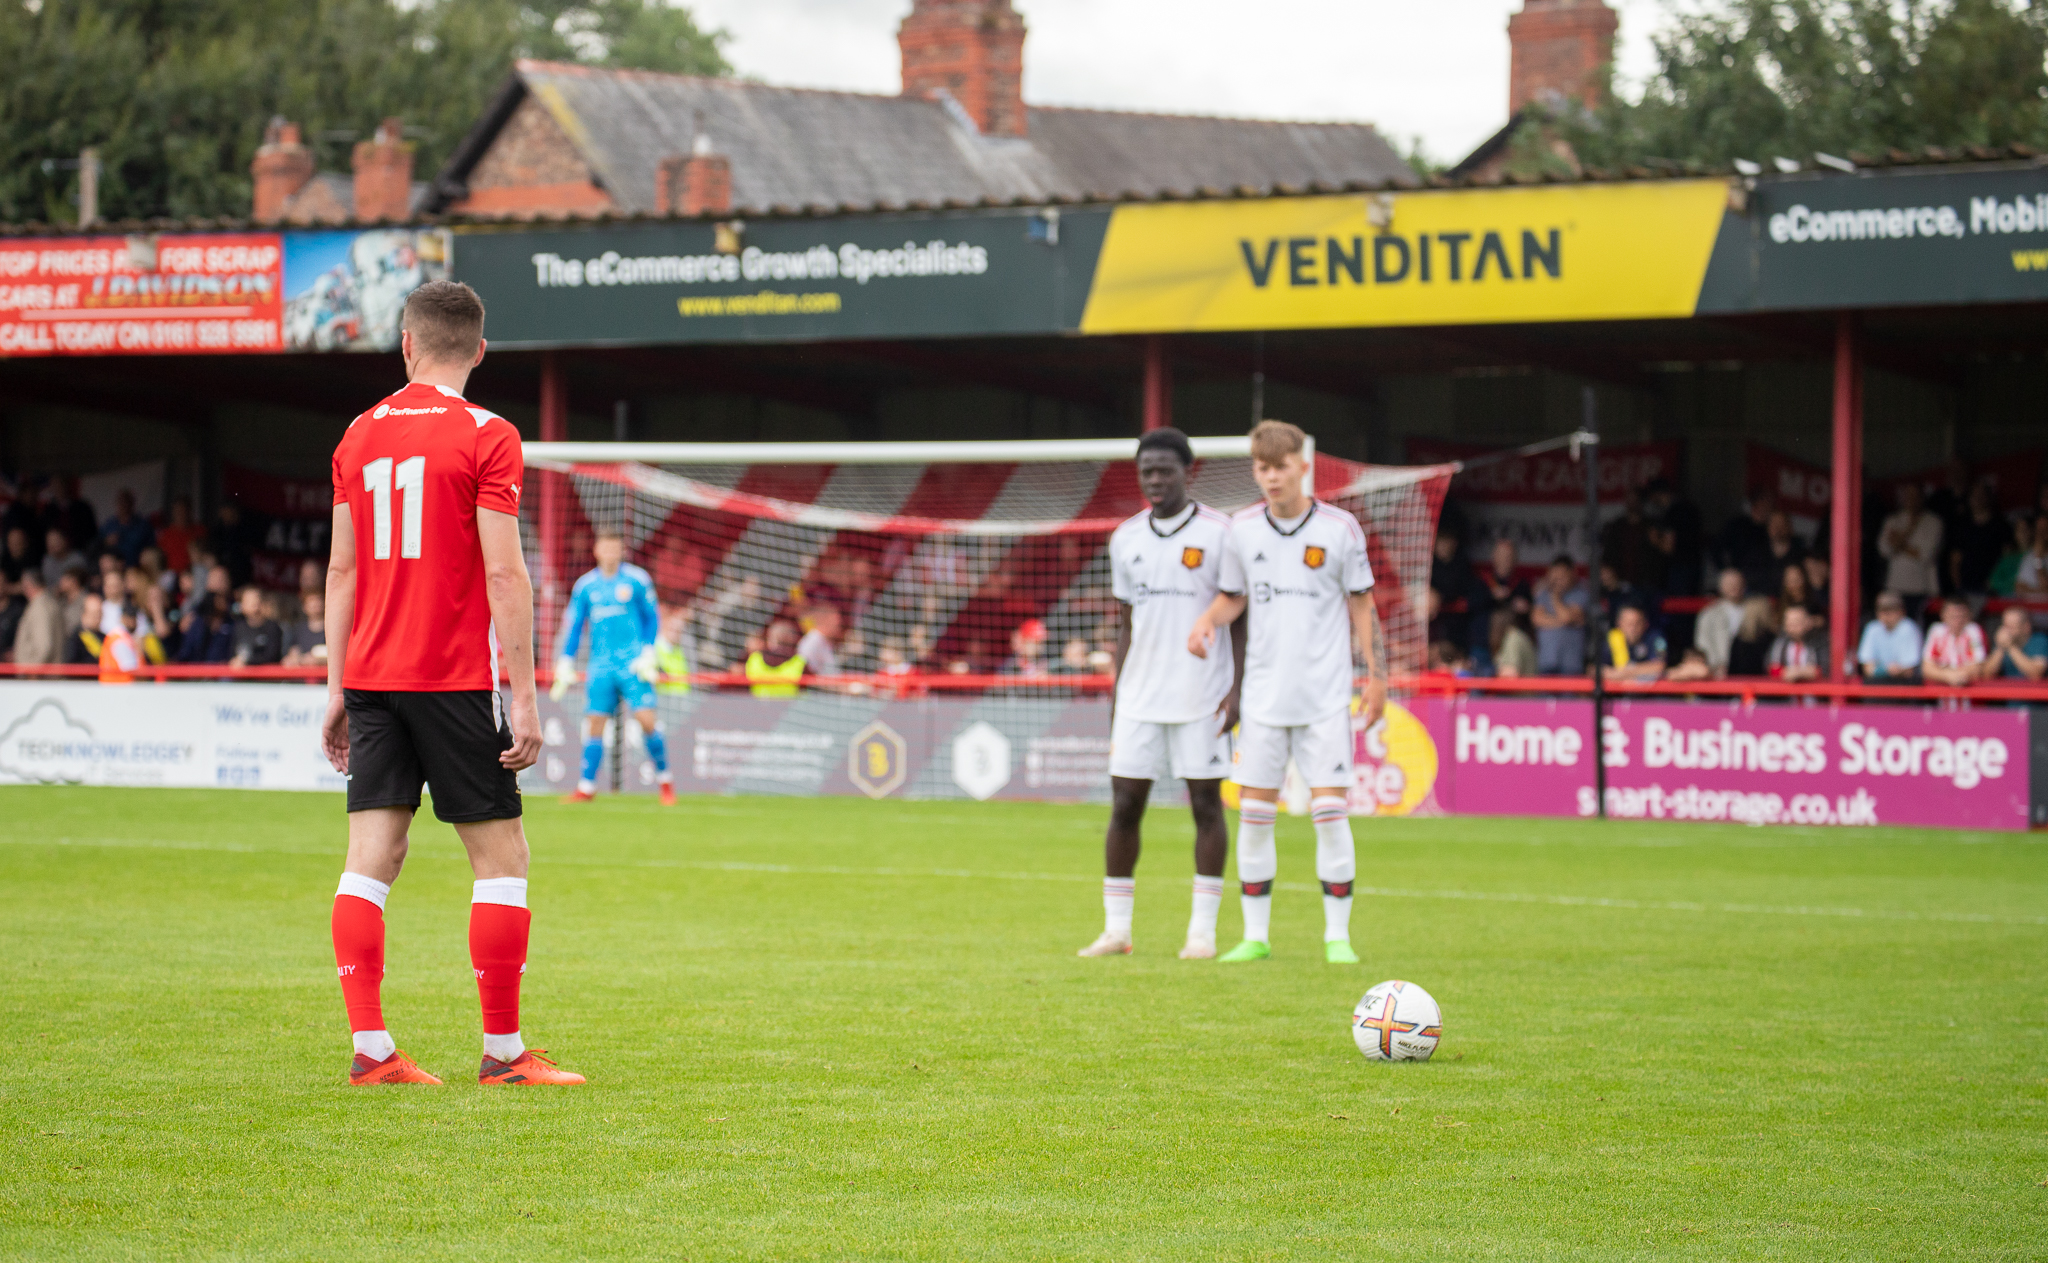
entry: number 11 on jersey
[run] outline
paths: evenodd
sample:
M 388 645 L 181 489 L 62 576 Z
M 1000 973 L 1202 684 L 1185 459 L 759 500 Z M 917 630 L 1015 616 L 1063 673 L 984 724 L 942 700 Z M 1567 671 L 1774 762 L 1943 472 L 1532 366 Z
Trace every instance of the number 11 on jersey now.
M 391 555 L 391 500 L 394 488 L 402 494 L 400 557 L 417 560 L 421 555 L 422 517 L 425 460 L 423 456 L 415 456 L 396 463 L 389 457 L 372 460 L 363 466 L 365 489 L 373 499 L 373 558 L 388 559 Z

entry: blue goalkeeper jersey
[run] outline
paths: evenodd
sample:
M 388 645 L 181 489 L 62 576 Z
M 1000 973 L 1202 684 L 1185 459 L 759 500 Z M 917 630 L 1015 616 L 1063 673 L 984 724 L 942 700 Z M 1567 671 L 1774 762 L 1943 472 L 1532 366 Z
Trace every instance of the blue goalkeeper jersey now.
M 590 641 L 587 671 L 591 674 L 626 672 L 644 648 L 653 644 L 658 633 L 658 614 L 650 577 L 642 568 L 624 563 L 611 577 L 596 568 L 579 578 L 571 593 L 566 627 L 558 650 L 559 656 L 575 658 L 581 644 L 583 632 L 588 626 Z

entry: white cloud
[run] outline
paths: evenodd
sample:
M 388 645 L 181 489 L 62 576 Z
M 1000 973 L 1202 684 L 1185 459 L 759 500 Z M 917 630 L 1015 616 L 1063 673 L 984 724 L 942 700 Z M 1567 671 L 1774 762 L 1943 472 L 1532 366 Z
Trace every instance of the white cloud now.
M 1439 160 L 1461 156 L 1505 121 L 1508 74 L 1507 18 L 1521 0 L 1271 0 L 1249 7 L 1238 0 L 1014 0 L 1030 27 L 1025 53 L 1027 100 L 1042 104 L 1089 105 L 1138 110 L 1373 122 L 1400 144 L 1417 135 Z M 896 28 L 910 7 L 908 0 L 690 0 L 697 17 L 734 35 L 727 54 L 740 73 L 778 84 L 893 93 L 899 86 Z M 1632 78 L 1649 66 L 1649 34 L 1658 24 L 1664 0 L 1614 0 L 1622 18 L 1621 71 Z

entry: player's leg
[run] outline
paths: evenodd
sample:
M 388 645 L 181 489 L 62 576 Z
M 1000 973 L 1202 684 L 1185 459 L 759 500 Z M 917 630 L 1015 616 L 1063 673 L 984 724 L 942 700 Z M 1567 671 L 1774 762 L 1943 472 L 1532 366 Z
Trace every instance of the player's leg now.
M 468 854 L 475 877 L 468 934 L 483 1020 L 484 1047 L 479 1079 L 485 1083 L 583 1083 L 582 1076 L 562 1072 L 523 1045 L 519 1012 L 520 987 L 526 968 L 531 919 L 528 903 L 528 847 L 521 818 L 522 805 L 516 776 L 498 761 L 512 740 L 494 691 L 403 694 L 406 718 L 421 749 L 436 816 L 454 826 Z
M 1231 963 L 1263 959 L 1270 955 L 1271 892 L 1277 875 L 1277 848 L 1274 835 L 1278 812 L 1278 797 L 1290 749 L 1290 730 L 1245 719 L 1240 724 L 1235 779 L 1240 786 L 1239 828 L 1237 839 L 1237 866 L 1240 880 L 1244 935 L 1239 945 L 1219 959 Z
M 617 684 L 609 672 L 593 669 L 585 681 L 585 736 L 577 786 L 569 802 L 588 802 L 595 796 L 597 777 L 603 760 L 603 737 L 606 725 L 617 710 Z
M 1353 781 L 1353 736 L 1348 712 L 1342 712 L 1305 728 L 1296 761 L 1311 781 L 1311 813 L 1317 845 L 1317 874 L 1324 892 L 1326 959 L 1331 963 L 1357 963 L 1358 958 L 1350 942 L 1349 930 L 1355 875 L 1355 848 L 1350 819 L 1349 794 Z
M 1141 850 L 1141 826 L 1153 781 L 1113 775 L 1110 819 L 1105 834 L 1105 875 L 1103 885 L 1104 929 L 1095 941 L 1078 952 L 1083 956 L 1127 955 L 1132 949 L 1132 922 L 1135 898 L 1135 866 Z
M 645 748 L 656 769 L 662 805 L 674 806 L 675 800 L 672 776 L 669 768 L 665 736 L 655 709 L 655 698 L 652 686 L 636 674 L 626 677 L 624 688 L 626 699 L 643 734 Z
M 1223 873 L 1228 854 L 1228 834 L 1221 792 L 1222 778 L 1231 767 L 1229 736 L 1216 731 L 1216 719 L 1206 718 L 1175 726 L 1172 735 L 1172 772 L 1185 782 L 1194 824 L 1194 871 L 1190 919 L 1185 943 L 1178 956 L 1183 959 L 1212 959 L 1216 954 L 1215 929 L 1223 891 Z
M 348 852 L 331 913 L 331 932 L 338 975 L 350 1024 L 353 1047 L 350 1081 L 355 1085 L 391 1083 L 440 1083 L 396 1048 L 381 1009 L 381 985 L 385 972 L 385 904 L 408 851 L 408 827 L 418 803 L 422 776 L 407 733 L 378 694 L 351 692 L 346 697 L 350 727 L 349 834 Z

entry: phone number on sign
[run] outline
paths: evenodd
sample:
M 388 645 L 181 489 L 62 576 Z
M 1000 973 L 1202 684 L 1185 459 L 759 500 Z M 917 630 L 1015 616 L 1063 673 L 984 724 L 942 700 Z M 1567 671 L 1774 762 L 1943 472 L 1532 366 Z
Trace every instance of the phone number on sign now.
M 1788 797 L 1779 794 L 1710 789 L 1689 785 L 1669 790 L 1658 785 L 1636 788 L 1607 788 L 1606 808 L 1609 818 L 1725 821 L 1748 824 L 1874 825 L 1878 823 L 1877 800 L 1861 788 L 1848 795 L 1795 794 Z M 1594 816 L 1597 802 L 1593 788 L 1581 786 L 1576 797 L 1579 816 Z

